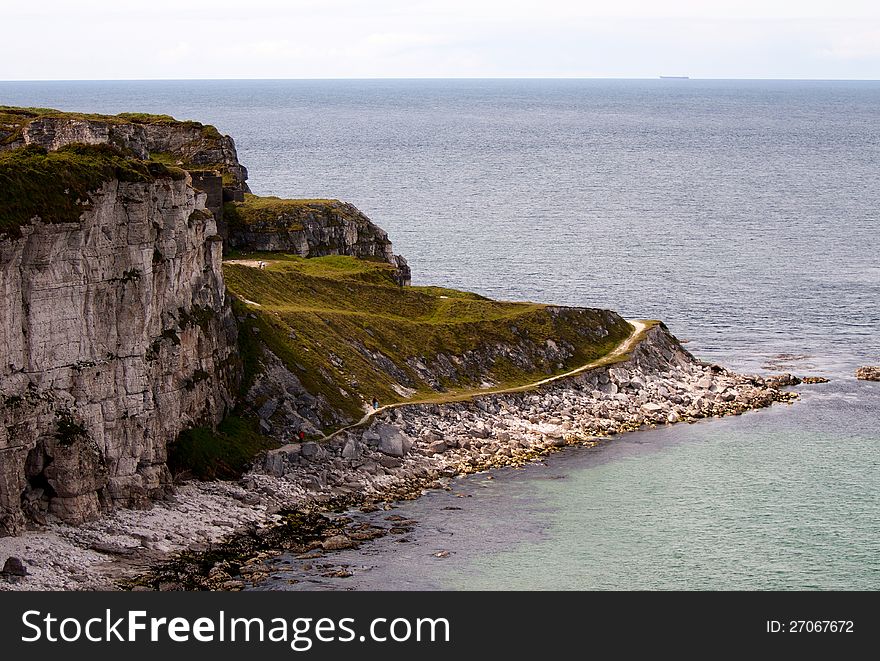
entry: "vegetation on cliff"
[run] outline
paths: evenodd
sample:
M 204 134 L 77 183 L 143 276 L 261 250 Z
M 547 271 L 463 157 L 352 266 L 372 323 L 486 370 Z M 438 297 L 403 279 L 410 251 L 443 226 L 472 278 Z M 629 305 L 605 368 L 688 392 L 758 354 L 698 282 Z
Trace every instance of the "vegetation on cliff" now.
M 0 145 L 10 144 L 21 138 L 21 131 L 28 124 L 36 119 L 45 118 L 53 118 L 94 122 L 113 125 L 121 125 L 130 123 L 148 125 L 175 125 L 199 130 L 206 139 L 220 140 L 222 136 L 215 127 L 191 120 L 178 120 L 167 114 L 131 113 L 121 113 L 117 115 L 106 115 L 91 113 L 69 112 L 49 108 L 0 106 Z
M 212 126 L 193 121 L 179 121 L 169 115 L 141 113 L 123 113 L 112 115 L 60 111 L 49 108 L 25 108 L 0 106 L 0 232 L 18 233 L 19 227 L 38 215 L 45 222 L 68 222 L 77 220 L 89 203 L 89 194 L 111 179 L 126 181 L 145 181 L 164 176 L 184 178 L 184 171 L 217 171 L 223 176 L 223 185 L 241 189 L 246 175 L 237 163 L 231 141 Z M 87 142 L 89 145 L 73 143 L 54 148 L 68 140 Z
M 310 213 L 322 215 L 339 208 L 341 204 L 338 200 L 322 199 L 286 199 L 270 196 L 264 197 L 251 194 L 246 194 L 243 202 L 229 202 L 224 205 L 224 217 L 231 230 L 243 229 L 255 226 L 264 227 L 277 224 L 285 230 L 292 231 L 302 229 L 302 225 L 295 222 L 286 222 L 282 219 L 296 218 Z
M 0 153 L 0 234 L 17 235 L 21 226 L 27 224 L 35 217 L 50 223 L 75 222 L 90 203 L 90 194 L 112 179 L 129 182 L 146 182 L 165 177 L 181 179 L 186 176 L 182 170 L 157 163 L 137 160 L 111 145 L 85 145 L 73 144 L 49 153 L 41 147 L 29 146 Z
M 376 396 L 383 404 L 410 399 L 423 399 L 493 384 L 514 386 L 537 380 L 604 356 L 631 333 L 631 325 L 616 315 L 600 310 L 556 307 L 531 303 L 498 302 L 470 293 L 436 287 L 397 287 L 389 264 L 339 256 L 305 259 L 287 254 L 238 255 L 223 266 L 228 289 L 247 305 L 249 332 L 284 362 L 311 394 L 325 398 L 331 405 L 355 419 L 362 415 L 364 404 Z M 265 269 L 255 268 L 247 260 L 267 260 Z
M 339 218 L 350 218 L 358 222 L 369 223 L 368 219 L 357 211 L 353 206 L 334 199 L 286 199 L 270 196 L 264 197 L 246 193 L 243 202 L 229 202 L 224 205 L 224 217 L 231 232 L 246 231 L 256 229 L 263 232 L 282 231 L 297 231 L 303 229 L 303 222 L 309 218 L 322 218 L 326 226 L 340 225 Z
M 236 478 L 248 468 L 253 458 L 261 452 L 277 446 L 277 442 L 258 433 L 254 420 L 237 416 L 228 416 L 218 427 L 216 431 L 203 427 L 184 430 L 169 448 L 168 465 L 174 476 L 189 475 L 203 480 Z
M 236 190 L 246 191 L 246 171 L 238 164 L 231 139 L 224 136 L 213 126 L 194 121 L 178 120 L 169 115 L 142 113 L 123 113 L 112 115 L 60 111 L 48 108 L 27 108 L 0 106 L 0 152 L 21 147 L 27 144 L 36 144 L 52 149 L 66 142 L 107 143 L 131 152 L 135 156 L 191 171 L 219 172 L 223 178 L 223 185 Z

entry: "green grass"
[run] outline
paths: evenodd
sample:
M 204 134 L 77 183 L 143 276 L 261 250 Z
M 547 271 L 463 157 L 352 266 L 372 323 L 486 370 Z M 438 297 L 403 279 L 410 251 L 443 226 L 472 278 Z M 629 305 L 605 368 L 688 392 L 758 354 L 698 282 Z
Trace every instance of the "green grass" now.
M 204 480 L 217 479 L 235 479 L 241 475 L 261 452 L 277 446 L 272 440 L 258 433 L 255 420 L 234 416 L 227 416 L 215 431 L 203 427 L 187 430 L 181 433 L 176 441 L 169 446 L 168 466 L 174 475 L 187 474 Z
M 162 115 L 143 113 L 121 113 L 117 115 L 104 115 L 92 113 L 67 112 L 49 108 L 31 107 L 16 107 L 0 105 L 0 145 L 13 143 L 20 135 L 21 129 L 27 124 L 35 119 L 47 117 L 86 121 L 94 121 L 117 125 L 129 123 L 160 125 L 183 125 L 200 129 L 205 137 L 211 139 L 217 139 L 221 137 L 218 131 L 212 126 L 207 126 L 195 121 L 179 121 L 169 115 Z
M 163 164 L 137 160 L 109 145 L 69 145 L 53 152 L 33 146 L 0 152 L 0 234 L 18 235 L 21 226 L 27 224 L 36 216 L 49 223 L 76 222 L 90 204 L 90 194 L 100 188 L 103 183 L 113 179 L 128 182 L 146 182 L 165 177 L 179 179 L 186 177 L 183 171 Z
M 113 116 L 105 116 L 105 119 L 141 124 L 154 125 L 175 125 L 200 130 L 202 137 L 207 140 L 220 140 L 223 136 L 213 125 L 206 125 L 196 121 L 190 120 L 178 120 L 171 116 L 166 114 L 154 114 L 135 112 L 126 112 Z
M 598 310 L 558 308 L 532 303 L 497 302 L 469 293 L 435 287 L 397 287 L 391 276 L 392 268 L 386 264 L 339 256 L 305 259 L 290 255 L 262 253 L 253 255 L 239 254 L 231 258 L 269 260 L 265 270 L 227 262 L 223 267 L 228 289 L 240 299 L 259 304 L 246 306 L 256 317 L 248 322 L 259 329 L 259 338 L 294 372 L 312 394 L 324 396 L 331 405 L 355 419 L 361 415 L 363 403 L 375 396 L 384 404 L 405 400 L 392 386 L 397 384 L 413 389 L 412 400 L 434 396 L 440 391 L 449 394 L 478 388 L 486 378 L 499 386 L 517 386 L 568 370 L 606 355 L 628 336 L 632 328 L 623 319 Z M 433 369 L 439 354 L 458 358 L 476 353 L 486 357 L 486 369 L 460 367 L 437 385 L 423 379 L 410 363 L 418 360 Z M 540 353 L 548 339 L 574 346 L 574 353 L 562 364 L 544 360 Z M 499 356 L 494 360 L 487 357 L 501 346 L 514 348 L 522 359 Z M 609 332 L 604 336 L 597 332 L 607 325 Z M 371 357 L 366 351 L 383 356 Z
M 19 107 L 0 105 L 0 122 L 7 121 L 19 123 L 25 123 L 40 117 L 64 118 L 73 120 L 96 121 L 115 124 L 123 124 L 130 123 L 156 125 L 182 125 L 205 129 L 206 137 L 221 136 L 214 127 L 190 120 L 178 120 L 168 114 L 155 114 L 136 112 L 127 112 L 114 115 L 64 111 L 50 108 L 34 107 Z
M 150 160 L 170 166 L 182 167 L 183 161 L 176 155 L 169 152 L 152 152 L 149 154 Z
M 179 122 L 173 117 L 166 114 L 154 114 L 138 112 L 123 112 L 114 117 L 133 123 L 159 125 L 175 124 Z M 109 118 L 115 116 L 107 116 Z M 195 121 L 190 123 L 195 124 Z
M 244 202 L 229 202 L 224 207 L 224 218 L 230 227 L 243 229 L 253 226 L 259 226 L 263 232 L 272 227 L 279 231 L 291 231 L 302 230 L 302 225 L 296 220 L 306 214 L 316 214 L 325 215 L 340 210 L 341 203 L 337 200 L 329 199 L 283 199 L 276 197 L 264 197 L 246 193 Z
M 26 111 L 31 109 L 13 109 L 6 106 L 0 106 L 0 147 L 14 143 L 21 138 L 21 132 L 23 127 L 33 118 L 38 115 Z

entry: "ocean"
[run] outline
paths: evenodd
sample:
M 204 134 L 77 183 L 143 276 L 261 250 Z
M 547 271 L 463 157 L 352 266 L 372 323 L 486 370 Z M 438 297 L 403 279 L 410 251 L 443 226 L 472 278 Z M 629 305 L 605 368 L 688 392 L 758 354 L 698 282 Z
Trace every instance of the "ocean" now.
M 356 570 L 350 579 L 312 579 L 292 566 L 269 585 L 276 588 L 591 589 L 880 589 L 880 384 L 855 381 L 852 374 L 858 365 L 880 363 L 880 265 L 877 261 L 880 193 L 880 82 L 643 80 L 355 80 L 296 81 L 0 82 L 0 103 L 107 113 L 142 110 L 210 123 L 234 137 L 255 194 L 337 198 L 352 202 L 389 232 L 396 252 L 410 260 L 414 282 L 472 290 L 495 298 L 612 308 L 630 318 L 661 318 L 694 354 L 742 371 L 786 371 L 827 376 L 832 383 L 802 388 L 802 401 L 736 418 L 627 435 L 593 449 L 564 452 L 530 468 L 459 479 L 452 492 L 437 492 L 397 509 L 420 522 L 405 544 L 386 538 L 340 556 Z

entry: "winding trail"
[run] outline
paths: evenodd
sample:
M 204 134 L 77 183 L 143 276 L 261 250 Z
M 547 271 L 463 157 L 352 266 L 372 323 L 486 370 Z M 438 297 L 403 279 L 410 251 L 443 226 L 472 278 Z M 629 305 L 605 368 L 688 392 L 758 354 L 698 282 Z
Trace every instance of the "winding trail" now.
M 441 404 L 467 400 L 482 396 L 528 391 L 546 384 L 568 378 L 608 363 L 624 355 L 634 348 L 650 325 L 647 320 L 627 320 L 633 327 L 631 334 L 613 350 L 602 357 L 564 373 L 519 386 L 497 389 L 475 390 L 442 397 L 419 400 L 408 400 L 385 405 L 369 411 L 358 421 L 337 430 L 321 438 L 320 441 L 329 440 L 346 431 L 363 426 L 376 415 L 384 411 L 405 406 L 423 404 Z

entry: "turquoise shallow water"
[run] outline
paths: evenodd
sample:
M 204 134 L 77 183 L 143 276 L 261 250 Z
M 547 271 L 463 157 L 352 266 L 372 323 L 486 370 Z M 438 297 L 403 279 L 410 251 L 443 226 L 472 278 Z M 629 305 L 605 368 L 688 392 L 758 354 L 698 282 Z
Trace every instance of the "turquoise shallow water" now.
M 805 423 L 810 413 L 777 412 L 752 420 L 660 432 L 635 443 L 655 443 L 659 446 L 647 452 L 624 447 L 606 450 L 605 461 L 592 466 L 573 465 L 562 480 L 531 480 L 527 488 L 546 504 L 546 528 L 540 539 L 464 563 L 449 584 L 462 588 L 489 588 L 499 584 L 525 588 L 670 589 L 877 589 L 880 585 L 880 525 L 874 513 L 880 492 L 876 478 L 877 462 L 863 459 L 876 454 L 877 432 L 857 433 L 833 439 L 820 431 L 804 429 L 793 435 L 790 423 Z M 814 399 L 806 405 L 825 407 Z
M 877 421 L 880 417 L 880 385 L 849 381 L 806 388 L 802 402 L 746 415 L 625 435 L 590 450 L 574 449 L 522 470 L 505 470 L 456 480 L 452 492 L 431 492 L 420 500 L 400 504 L 393 513 L 419 521 L 405 540 L 392 535 L 331 558 L 354 572 L 350 578 L 328 580 L 291 557 L 268 588 L 283 589 L 844 589 L 877 590 L 880 586 L 880 492 Z M 363 518 L 388 526 L 384 512 Z M 828 433 L 828 426 L 846 427 L 846 431 Z M 449 551 L 448 558 L 434 557 L 440 551 Z
M 801 81 L 434 80 L 430 81 L 197 81 L 0 83 L 0 103 L 97 112 L 150 111 L 209 122 L 234 135 L 255 193 L 287 196 L 341 198 L 355 203 L 382 226 L 413 267 L 414 282 L 466 288 L 497 298 L 616 308 L 627 317 L 660 318 L 699 356 L 741 369 L 825 374 L 833 383 L 806 389 L 803 402 L 733 419 L 629 435 L 592 450 L 567 452 L 539 466 L 457 481 L 455 494 L 435 493 L 399 509 L 420 522 L 406 543 L 385 539 L 339 557 L 356 569 L 352 578 L 328 581 L 303 573 L 295 585 L 282 575 L 271 585 L 280 588 L 843 588 L 878 589 L 880 522 L 880 388 L 851 378 L 857 365 L 880 363 L 880 267 L 877 263 L 880 163 L 880 83 Z

